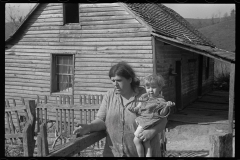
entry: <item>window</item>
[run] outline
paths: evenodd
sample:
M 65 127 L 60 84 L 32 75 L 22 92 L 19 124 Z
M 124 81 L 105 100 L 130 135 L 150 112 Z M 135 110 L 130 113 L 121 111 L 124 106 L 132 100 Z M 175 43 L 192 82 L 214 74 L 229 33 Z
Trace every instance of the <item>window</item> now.
M 74 56 L 72 55 L 52 55 L 52 65 L 51 84 L 51 92 L 54 93 L 65 93 L 72 94 L 73 86 L 74 65 Z
M 78 3 L 64 3 L 63 6 L 63 12 L 64 24 L 73 23 L 79 23 L 79 7 Z
M 205 79 L 207 80 L 209 77 L 209 70 L 210 66 L 209 68 L 210 58 L 208 57 L 206 57 L 206 61 L 205 74 Z

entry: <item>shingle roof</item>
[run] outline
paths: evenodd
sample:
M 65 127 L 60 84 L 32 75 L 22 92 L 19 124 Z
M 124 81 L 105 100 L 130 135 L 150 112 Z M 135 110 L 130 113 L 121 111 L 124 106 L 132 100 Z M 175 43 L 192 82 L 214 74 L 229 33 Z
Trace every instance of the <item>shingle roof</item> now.
M 146 22 L 154 29 L 156 33 L 169 37 L 175 38 L 183 41 L 186 43 L 196 44 L 210 46 L 215 47 L 215 45 L 205 37 L 198 31 L 190 25 L 190 23 L 173 10 L 161 4 L 157 3 L 126 3 L 127 7 L 140 17 Z

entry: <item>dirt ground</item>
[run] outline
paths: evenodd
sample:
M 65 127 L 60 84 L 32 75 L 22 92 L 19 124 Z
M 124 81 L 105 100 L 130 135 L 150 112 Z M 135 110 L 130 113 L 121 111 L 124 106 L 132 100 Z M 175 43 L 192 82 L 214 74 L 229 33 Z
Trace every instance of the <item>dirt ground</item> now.
M 210 124 L 204 125 L 192 124 L 174 121 L 168 121 L 167 128 L 168 131 L 166 132 L 167 142 L 167 150 L 196 150 L 210 150 L 211 146 L 210 147 L 209 136 L 212 134 L 222 133 L 227 131 L 229 125 L 225 124 Z

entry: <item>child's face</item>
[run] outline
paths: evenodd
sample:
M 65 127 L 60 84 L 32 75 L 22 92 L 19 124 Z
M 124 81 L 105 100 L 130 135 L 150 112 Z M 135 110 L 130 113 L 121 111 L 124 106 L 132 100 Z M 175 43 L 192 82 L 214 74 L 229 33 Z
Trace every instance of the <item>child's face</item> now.
M 157 97 L 161 91 L 162 87 L 161 87 L 156 83 L 152 83 L 145 85 L 145 86 L 147 93 L 151 94 L 153 97 Z

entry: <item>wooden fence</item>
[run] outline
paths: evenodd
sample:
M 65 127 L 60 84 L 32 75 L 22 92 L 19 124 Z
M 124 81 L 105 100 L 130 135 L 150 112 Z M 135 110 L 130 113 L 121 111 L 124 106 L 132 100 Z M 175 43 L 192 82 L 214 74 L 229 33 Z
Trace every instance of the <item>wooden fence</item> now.
M 24 99 L 21 99 L 23 105 L 17 105 L 14 99 L 13 102 L 14 106 L 10 106 L 8 98 L 5 101 L 5 128 L 7 128 L 8 132 L 5 136 L 5 139 L 9 139 L 11 142 L 18 138 L 23 138 L 24 156 L 33 156 L 33 154 L 35 143 L 34 136 L 37 136 L 37 140 L 38 156 L 47 156 L 51 157 L 56 156 L 70 156 L 75 154 L 98 142 L 106 136 L 106 131 L 95 132 L 79 137 L 71 134 L 74 129 L 74 124 L 79 123 L 88 123 L 92 121 L 95 117 L 98 109 L 102 100 L 102 96 L 89 96 L 81 95 L 79 99 L 79 104 L 74 103 L 73 99 L 71 97 L 65 96 L 56 97 L 56 104 L 50 104 L 46 101 L 48 101 L 47 96 L 44 96 L 44 100 L 40 102 L 40 98 L 37 97 L 36 101 L 32 100 L 26 101 L 26 105 Z M 232 147 L 231 142 L 232 144 L 231 138 L 232 134 L 229 134 L 221 136 L 216 135 L 210 137 L 212 145 L 212 147 L 210 151 L 210 155 L 214 157 L 231 157 Z M 55 121 L 59 135 L 63 135 L 69 137 L 70 141 L 61 145 L 57 147 L 53 151 L 49 152 L 47 134 L 47 123 L 52 120 Z M 21 130 L 21 120 L 18 118 L 22 116 L 21 115 L 26 117 L 26 121 L 25 126 L 22 133 L 17 133 L 17 129 Z M 225 155 L 226 147 L 229 148 Z M 35 121 L 37 126 L 35 130 L 35 128 Z M 15 115 L 15 120 L 12 115 Z
M 35 109 L 36 129 L 34 125 L 35 131 L 34 136 L 38 136 L 39 145 L 44 144 L 39 138 L 41 134 L 42 136 L 40 129 L 43 124 L 47 124 L 51 122 L 55 123 L 56 129 L 58 136 L 67 137 L 71 137 L 74 129 L 74 124 L 79 123 L 83 124 L 90 123 L 94 119 L 103 97 L 102 95 L 79 95 L 79 101 L 74 103 L 74 99 L 70 96 L 62 96 L 56 97 L 56 103 L 48 103 L 48 97 L 46 96 L 41 97 L 37 96 L 35 102 L 36 107 Z M 9 125 L 8 121 L 10 118 L 6 116 L 10 115 L 7 113 L 5 117 L 6 118 L 5 123 L 5 128 L 12 132 L 11 127 L 18 126 L 17 129 L 22 126 L 18 124 L 26 124 L 26 121 L 18 120 L 22 117 L 26 117 L 26 113 L 24 111 L 25 100 L 21 97 L 21 103 L 16 104 L 15 100 L 16 99 L 5 99 L 6 107 L 10 107 L 10 101 L 12 101 L 11 104 L 15 104 L 14 106 L 17 110 L 21 110 L 21 114 L 17 115 L 14 117 L 11 116 L 12 120 L 12 125 Z M 42 153 L 38 153 L 38 155 L 45 155 Z M 60 138 L 61 145 L 63 138 Z M 96 146 L 100 146 L 98 142 Z M 8 135 L 5 136 L 8 138 Z
M 6 141 L 10 140 L 11 145 L 13 145 L 13 143 L 18 143 L 15 141 L 20 140 L 23 144 L 24 152 L 24 156 L 33 156 L 34 149 L 35 143 L 34 136 L 35 120 L 36 122 L 35 116 L 36 118 L 35 107 L 35 102 L 34 100 L 30 100 L 25 105 L 18 107 L 16 107 L 16 104 L 14 107 L 10 107 L 8 101 L 5 101 L 5 121 L 7 124 L 7 128 L 4 130 L 8 132 L 5 135 L 5 139 Z M 20 122 L 19 115 L 19 111 L 22 111 L 26 117 L 26 122 L 23 126 Z M 14 114 L 17 122 L 17 126 L 15 123 L 15 126 L 13 120 L 13 116 Z

